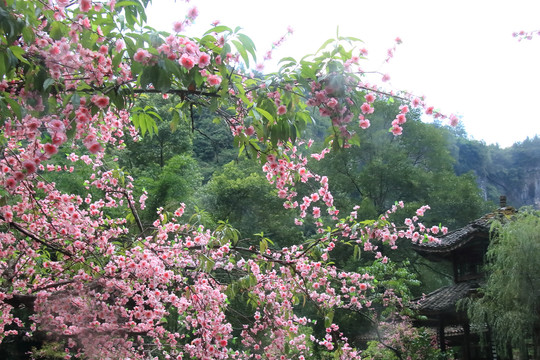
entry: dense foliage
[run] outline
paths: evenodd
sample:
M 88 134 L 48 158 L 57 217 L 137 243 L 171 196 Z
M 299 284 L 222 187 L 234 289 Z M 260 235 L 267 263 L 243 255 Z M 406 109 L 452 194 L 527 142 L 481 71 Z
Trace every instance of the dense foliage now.
M 411 197 L 414 208 L 390 198 L 404 195 L 402 184 L 418 182 L 418 189 L 450 176 L 447 151 L 434 145 L 438 153 L 423 150 L 424 141 L 440 141 L 433 130 L 413 121 L 419 111 L 445 119 L 421 99 L 406 93 L 390 92 L 364 82 L 365 72 L 358 67 L 365 54 L 359 39 L 340 37 L 325 42 L 318 53 L 300 60 L 285 58 L 279 71 L 270 75 L 248 72 L 255 59 L 255 44 L 240 30 L 217 24 L 199 38 L 188 38 L 180 33 L 198 15 L 195 8 L 173 26 L 174 35 L 145 27 L 147 0 L 98 2 L 89 0 L 25 1 L 0 1 L 0 117 L 2 154 L 0 160 L 0 329 L 1 351 L 22 357 L 30 350 L 35 357 L 206 359 L 225 358 L 360 358 L 351 324 L 361 318 L 376 328 L 381 320 L 395 321 L 411 314 L 405 306 L 416 279 L 406 269 L 397 267 L 386 254 L 400 241 L 436 241 L 434 235 L 448 231 L 442 224 L 427 227 L 420 221 L 430 207 Z M 362 188 L 357 203 L 339 200 L 323 167 L 312 163 L 332 156 L 354 163 L 352 146 L 364 143 L 378 146 L 364 135 L 373 122 L 374 134 L 406 152 L 392 159 L 375 147 L 371 153 L 374 162 L 356 163 Z M 211 170 L 199 167 L 197 160 L 226 161 L 233 152 L 259 161 L 259 169 L 241 173 L 253 166 L 246 163 L 230 164 L 210 178 Z M 323 119 L 328 126 L 324 141 L 301 139 L 306 133 L 318 131 L 313 119 Z M 372 177 L 390 164 L 392 177 L 403 183 L 393 190 L 386 179 Z M 409 125 L 418 132 L 417 140 L 394 140 Z M 464 193 L 471 193 L 469 178 L 450 177 Z M 440 186 L 424 190 L 444 196 Z M 279 222 L 290 220 L 295 226 L 281 227 Z M 210 196 L 201 196 L 203 181 Z M 245 210 L 256 221 L 245 221 Z M 204 204 L 211 213 L 195 207 Z M 439 164 L 434 155 L 446 160 Z

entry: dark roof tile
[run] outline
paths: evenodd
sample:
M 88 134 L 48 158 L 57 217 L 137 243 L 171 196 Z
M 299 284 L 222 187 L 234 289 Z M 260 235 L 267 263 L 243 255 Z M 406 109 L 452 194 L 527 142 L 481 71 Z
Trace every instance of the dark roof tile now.
M 449 252 L 464 245 L 474 238 L 479 237 L 488 237 L 490 228 L 491 221 L 497 218 L 514 215 L 516 211 L 513 207 L 507 207 L 505 208 L 501 208 L 494 212 L 485 215 L 461 228 L 451 232 L 439 238 L 440 242 L 432 242 L 413 244 L 413 248 L 420 253 L 444 253 Z
M 414 300 L 412 308 L 416 309 L 422 314 L 450 313 L 456 311 L 455 307 L 458 300 L 462 299 L 468 296 L 468 295 L 479 287 L 479 283 L 476 281 L 469 281 L 467 282 L 463 282 L 440 288 L 418 299 Z

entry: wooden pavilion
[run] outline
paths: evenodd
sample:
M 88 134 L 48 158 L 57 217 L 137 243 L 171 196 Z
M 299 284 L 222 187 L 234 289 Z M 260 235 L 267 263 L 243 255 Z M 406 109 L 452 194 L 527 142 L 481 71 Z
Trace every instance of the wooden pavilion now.
M 501 195 L 501 206 L 497 211 L 488 214 L 440 238 L 440 242 L 414 244 L 413 249 L 431 261 L 447 261 L 453 264 L 453 284 L 436 290 L 415 301 L 414 307 L 426 320 L 417 321 L 418 325 L 435 328 L 437 333 L 439 347 L 444 352 L 448 346 L 458 349 L 458 355 L 460 359 L 498 359 L 493 345 L 486 348 L 480 348 L 480 336 L 482 332 L 489 338 L 489 331 L 487 327 L 480 329 L 471 329 L 466 312 L 456 306 L 458 301 L 467 297 L 473 296 L 484 280 L 483 267 L 484 259 L 490 240 L 490 224 L 493 219 L 514 214 L 516 209 L 506 206 L 506 200 Z

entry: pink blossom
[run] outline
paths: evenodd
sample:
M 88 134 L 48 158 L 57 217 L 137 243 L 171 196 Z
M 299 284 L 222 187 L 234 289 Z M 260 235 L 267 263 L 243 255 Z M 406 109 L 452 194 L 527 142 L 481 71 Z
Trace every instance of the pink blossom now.
M 359 125 L 362 129 L 366 129 L 370 127 L 370 121 L 366 119 L 362 119 L 359 121 Z
M 374 108 L 368 103 L 366 102 L 361 105 L 361 109 L 362 113 L 366 114 L 370 114 L 374 112 Z
M 36 172 L 36 165 L 35 161 L 31 160 L 25 160 L 22 165 L 26 170 L 27 174 L 31 174 L 35 172 Z
M 396 116 L 397 123 L 400 124 L 400 125 L 405 123 L 406 121 L 406 116 L 403 114 L 401 113 Z
M 331 98 L 326 104 L 328 107 L 333 108 L 337 106 L 338 104 L 338 103 L 337 99 L 333 98 Z
M 47 126 L 51 132 L 62 132 L 65 130 L 65 126 L 63 122 L 57 119 L 55 119 L 48 123 Z
M 192 21 L 196 19 L 199 13 L 197 7 L 192 7 L 194 8 L 189 9 L 187 15 L 188 18 Z
M 102 146 L 97 142 L 94 142 L 89 144 L 88 143 L 87 147 L 90 153 L 95 154 L 101 151 L 102 150 Z
M 174 215 L 178 217 L 180 217 L 184 214 L 185 208 L 185 204 L 183 203 L 181 203 L 181 207 L 176 210 L 175 209 Z
M 368 287 L 369 286 L 365 283 L 361 283 L 360 285 L 359 283 L 359 289 L 362 291 L 366 291 Z
M 67 135 L 63 132 L 55 132 L 52 137 L 52 143 L 57 146 L 58 146 L 64 143 L 67 139 Z
M 134 55 L 133 59 L 138 62 L 145 62 L 149 56 L 149 55 L 148 51 L 139 48 Z
M 11 189 L 16 187 L 17 183 L 17 181 L 12 177 L 10 177 L 6 179 L 5 184 L 6 188 L 7 188 Z M 10 221 L 9 219 L 8 221 Z
M 182 32 L 184 29 L 184 22 L 180 21 L 177 21 L 173 23 L 173 31 L 177 33 Z
M 88 17 L 86 17 L 82 20 L 82 24 L 84 28 L 88 29 L 92 28 L 91 27 L 90 21 Z
M 252 136 L 255 132 L 255 130 L 253 126 L 249 126 L 249 127 L 245 129 L 245 134 L 248 136 Z
M 179 63 L 188 70 L 192 69 L 194 66 L 194 62 L 192 58 L 185 54 L 180 58 Z
M 454 114 L 451 114 L 449 118 L 450 122 L 450 125 L 453 127 L 457 126 L 459 122 L 459 118 Z
M 209 75 L 209 77 L 207 79 L 208 84 L 211 86 L 216 86 L 220 84 L 222 80 L 221 77 L 220 77 L 216 75 Z
M 49 155 L 53 155 L 57 153 L 58 151 L 57 147 L 55 145 L 48 143 L 44 145 L 44 149 L 46 154 Z
M 92 7 L 92 3 L 91 0 L 79 0 L 79 5 L 80 9 L 82 12 L 86 12 L 90 11 Z
M 91 100 L 92 100 L 93 103 L 101 109 L 102 109 L 106 108 L 109 104 L 109 98 L 106 96 L 102 96 L 94 95 Z
M 54 56 L 55 56 L 59 54 L 60 54 L 60 48 L 56 45 L 54 45 L 50 48 L 49 53 Z
M 382 78 L 382 81 L 385 82 L 389 81 L 390 80 L 390 76 L 388 74 L 384 74 Z
M 116 52 L 120 52 L 121 51 L 125 48 L 125 44 L 123 40 L 121 39 L 117 39 L 115 43 L 115 48 Z
M 409 109 L 407 105 L 402 105 L 399 107 L 400 111 L 401 114 L 405 114 L 409 112 Z
M 285 105 L 282 105 L 278 107 L 277 112 L 278 115 L 283 115 L 287 113 L 287 109 Z
M 199 58 L 198 65 L 200 68 L 204 68 L 210 64 L 210 57 L 208 54 L 204 53 L 202 54 L 201 54 Z
M 371 93 L 369 93 L 365 95 L 365 98 L 366 102 L 370 104 L 374 102 L 375 100 L 375 95 Z
M 325 108 L 319 108 L 319 112 L 321 116 L 328 116 L 332 115 L 332 113 L 329 109 Z

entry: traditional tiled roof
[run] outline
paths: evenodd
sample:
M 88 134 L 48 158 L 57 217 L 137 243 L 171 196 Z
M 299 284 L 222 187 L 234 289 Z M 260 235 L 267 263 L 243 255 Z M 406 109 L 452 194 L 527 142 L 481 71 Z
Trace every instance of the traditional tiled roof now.
M 512 216 L 516 211 L 513 207 L 503 207 L 492 213 L 487 214 L 461 228 L 451 232 L 439 238 L 440 242 L 432 242 L 413 244 L 413 249 L 423 255 L 450 253 L 452 251 L 467 244 L 473 239 L 480 237 L 487 238 L 489 237 L 490 224 L 493 219 L 505 216 Z
M 440 288 L 414 301 L 412 308 L 418 310 L 421 314 L 428 315 L 433 315 L 456 312 L 456 302 L 466 297 L 477 289 L 481 285 L 476 281 L 467 281 Z

